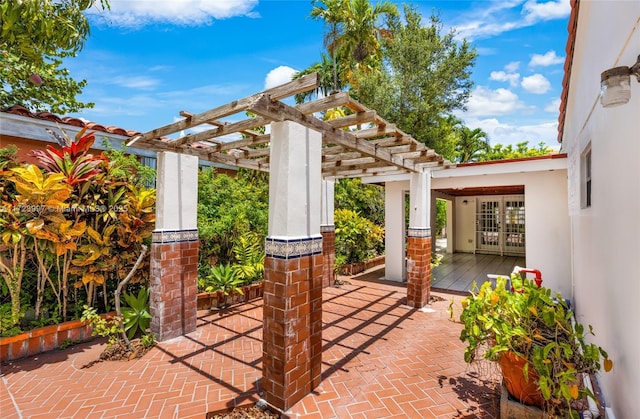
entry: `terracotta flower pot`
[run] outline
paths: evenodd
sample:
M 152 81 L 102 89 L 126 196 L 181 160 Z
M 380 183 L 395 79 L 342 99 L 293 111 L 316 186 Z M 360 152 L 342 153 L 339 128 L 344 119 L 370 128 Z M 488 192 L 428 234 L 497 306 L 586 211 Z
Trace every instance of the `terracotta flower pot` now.
M 523 358 L 509 351 L 502 354 L 499 362 L 501 367 L 505 385 L 509 394 L 521 402 L 528 405 L 542 407 L 543 399 L 542 395 L 538 388 L 536 383 L 538 376 L 535 370 L 530 363 L 528 373 L 528 381 L 524 374 L 523 369 L 527 361 Z

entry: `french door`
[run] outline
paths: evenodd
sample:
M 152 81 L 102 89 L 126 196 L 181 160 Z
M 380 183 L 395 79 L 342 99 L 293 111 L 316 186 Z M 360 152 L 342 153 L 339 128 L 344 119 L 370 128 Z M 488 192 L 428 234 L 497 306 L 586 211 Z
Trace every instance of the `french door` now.
M 525 255 L 525 216 L 524 195 L 506 195 L 504 196 L 483 196 L 476 199 L 477 204 L 476 219 L 476 251 L 482 253 L 497 253 L 503 255 Z

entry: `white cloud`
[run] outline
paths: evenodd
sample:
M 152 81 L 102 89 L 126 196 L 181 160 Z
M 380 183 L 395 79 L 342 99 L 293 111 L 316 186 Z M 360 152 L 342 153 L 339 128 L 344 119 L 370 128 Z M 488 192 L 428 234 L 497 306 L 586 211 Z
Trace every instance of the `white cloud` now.
M 534 75 L 523 78 L 521 84 L 523 88 L 527 91 L 531 93 L 538 94 L 543 94 L 547 92 L 551 89 L 551 85 L 548 79 L 546 79 L 543 75 L 539 74 L 534 74 Z
M 492 37 L 513 30 L 534 25 L 538 22 L 548 20 L 565 18 L 569 16 L 571 8 L 568 0 L 552 0 L 541 4 L 536 0 L 529 0 L 525 3 L 521 0 L 489 2 L 489 7 L 486 2 L 477 2 L 482 5 L 477 9 L 462 15 L 461 20 L 455 24 L 457 38 L 465 38 L 472 40 Z
M 558 97 L 551 102 L 545 106 L 544 111 L 547 112 L 555 113 L 559 113 L 559 109 L 561 101 Z
M 564 62 L 564 57 L 558 57 L 553 49 L 542 55 L 538 54 L 533 54 L 529 63 L 529 67 L 542 66 L 549 66 L 557 64 L 560 64 Z
M 493 71 L 490 75 L 490 79 L 492 80 L 505 82 L 509 82 L 510 86 L 514 87 L 518 86 L 519 82 L 520 74 L 518 73 L 508 73 L 504 71 Z
M 537 124 L 527 125 L 513 125 L 501 122 L 495 118 L 490 118 L 486 119 L 473 119 L 465 120 L 465 124 L 471 129 L 480 128 L 488 134 L 491 146 L 499 144 L 505 146 L 510 144 L 514 145 L 524 141 L 529 141 L 528 148 L 536 147 L 540 142 L 544 142 L 550 147 L 557 150 L 560 146 L 557 142 L 557 121 L 550 121 Z
M 256 17 L 259 15 L 252 9 L 258 4 L 258 0 L 186 0 L 152 1 L 111 0 L 111 11 L 101 11 L 97 14 L 114 26 L 139 27 L 149 23 L 167 23 L 181 25 L 196 25 L 209 24 L 214 20 L 242 16 Z
M 569 15 L 571 10 L 570 2 L 567 0 L 548 1 L 544 3 L 538 3 L 537 0 L 528 0 L 523 7 L 523 12 L 524 12 L 528 21 L 536 22 L 542 20 L 547 20 L 563 18 Z
M 265 79 L 264 88 L 267 89 L 284 84 L 291 81 L 293 75 L 298 71 L 288 66 L 279 66 L 268 73 Z
M 144 76 L 121 76 L 111 79 L 112 83 L 124 87 L 134 89 L 147 90 L 151 90 L 159 84 L 159 80 L 157 79 Z
M 515 61 L 509 63 L 504 67 L 505 71 L 509 72 L 513 72 L 517 71 L 520 65 L 520 63 L 519 61 Z
M 463 117 L 476 117 L 502 115 L 512 113 L 517 110 L 526 109 L 526 106 L 521 102 L 516 94 L 507 89 L 501 88 L 494 90 L 489 89 L 479 86 L 472 93 L 467 105 L 467 111 L 462 114 Z

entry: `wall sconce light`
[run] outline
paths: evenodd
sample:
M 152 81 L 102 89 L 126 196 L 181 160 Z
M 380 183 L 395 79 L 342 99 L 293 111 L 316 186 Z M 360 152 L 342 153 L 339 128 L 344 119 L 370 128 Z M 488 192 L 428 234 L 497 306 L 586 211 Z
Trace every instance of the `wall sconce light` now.
M 602 106 L 606 108 L 613 107 L 625 104 L 630 100 L 630 76 L 634 75 L 640 83 L 640 55 L 635 63 L 632 67 L 625 66 L 617 67 L 609 69 L 601 73 L 601 93 L 600 97 Z
M 467 205 L 468 203 L 468 199 L 467 201 L 466 199 L 462 201 L 463 205 Z

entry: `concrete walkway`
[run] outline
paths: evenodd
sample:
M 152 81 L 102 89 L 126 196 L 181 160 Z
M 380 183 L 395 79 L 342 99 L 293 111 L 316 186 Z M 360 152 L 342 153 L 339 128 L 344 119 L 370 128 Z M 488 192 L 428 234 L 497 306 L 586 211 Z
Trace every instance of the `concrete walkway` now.
M 325 289 L 323 308 L 323 379 L 321 387 L 293 407 L 287 416 L 305 418 L 492 418 L 498 417 L 498 402 L 495 379 L 487 379 L 463 362 L 463 345 L 458 339 L 462 325 L 450 321 L 446 312 L 450 298 L 461 298 L 438 293 L 444 300 L 433 303 L 428 310 L 413 310 L 404 305 L 407 290 L 402 286 L 367 280 L 366 274 L 357 279 L 346 279 L 352 284 Z M 194 333 L 159 344 L 141 359 L 125 362 L 95 362 L 105 344 L 96 341 L 2 365 L 0 388 L 0 418 L 205 418 L 207 413 L 239 405 L 253 404 L 260 396 L 262 344 L 262 302 L 256 302 L 232 308 L 222 314 L 205 311 L 199 313 L 199 327 Z

